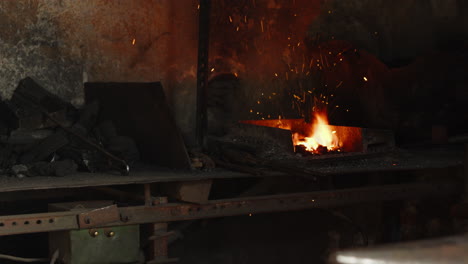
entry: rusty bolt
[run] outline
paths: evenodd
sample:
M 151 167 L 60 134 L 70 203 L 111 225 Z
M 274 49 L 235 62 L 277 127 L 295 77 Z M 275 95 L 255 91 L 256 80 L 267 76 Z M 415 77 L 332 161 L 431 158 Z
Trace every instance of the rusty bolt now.
M 125 215 L 120 214 L 120 220 L 123 222 L 128 222 L 129 221 L 129 217 Z

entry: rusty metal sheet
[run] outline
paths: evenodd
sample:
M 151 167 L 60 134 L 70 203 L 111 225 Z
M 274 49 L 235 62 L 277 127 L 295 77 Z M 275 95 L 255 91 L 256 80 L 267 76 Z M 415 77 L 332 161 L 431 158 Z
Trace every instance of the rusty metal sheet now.
M 151 163 L 167 167 L 178 169 L 190 169 L 190 160 L 181 134 L 173 118 L 169 107 L 167 103 L 162 85 L 158 82 L 152 83 L 85 83 L 85 99 L 87 103 L 98 101 L 100 106 L 99 121 L 110 120 L 114 123 L 119 135 L 127 136 L 134 139 L 140 152 L 142 159 Z
M 395 244 L 386 246 L 374 247 L 366 249 L 360 249 L 338 252 L 331 256 L 330 263 L 337 264 L 437 264 L 441 263 L 448 264 L 468 263 L 468 236 L 460 236 L 431 240 Z
M 85 212 L 78 214 L 78 223 L 80 228 L 91 228 L 117 222 L 120 220 L 120 214 L 119 210 L 116 205 L 112 205 L 104 207 Z

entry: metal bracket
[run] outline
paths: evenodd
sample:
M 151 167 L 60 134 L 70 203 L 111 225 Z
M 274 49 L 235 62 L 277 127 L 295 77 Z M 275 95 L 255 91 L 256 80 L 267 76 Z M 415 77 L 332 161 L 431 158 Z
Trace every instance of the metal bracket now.
M 111 223 L 120 221 L 120 213 L 117 205 L 112 205 L 105 207 L 101 208 L 78 214 L 78 224 L 80 229 L 89 228 L 100 226 Z

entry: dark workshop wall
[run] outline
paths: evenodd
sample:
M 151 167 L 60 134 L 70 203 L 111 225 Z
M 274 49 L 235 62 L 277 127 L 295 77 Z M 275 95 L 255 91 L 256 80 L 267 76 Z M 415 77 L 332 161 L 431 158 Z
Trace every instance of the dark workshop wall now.
M 187 139 L 193 139 L 195 104 L 198 0 L 16 0 L 0 2 L 0 93 L 3 98 L 9 97 L 20 79 L 30 75 L 49 90 L 78 105 L 83 102 L 83 81 L 162 81 L 164 88 L 178 124 Z M 296 46 L 307 37 L 312 37 L 320 33 L 323 39 L 332 38 L 346 40 L 375 54 L 380 59 L 390 63 L 408 60 L 437 48 L 442 48 L 468 34 L 468 5 L 461 0 L 398 0 L 394 1 L 378 0 L 271 0 L 239 1 L 213 0 L 213 12 L 211 50 L 212 76 L 228 72 L 238 75 L 249 96 L 241 110 L 249 118 L 257 117 L 258 112 L 268 119 L 268 114 L 257 102 L 264 103 L 279 90 L 291 86 L 290 77 L 285 75 L 286 71 L 302 72 L 304 45 Z M 277 106 L 271 103 L 270 108 Z
M 128 81 L 139 82 L 162 81 L 168 98 L 181 128 L 186 134 L 190 134 L 193 118 L 189 115 L 194 112 L 197 39 L 197 0 L 78 0 L 15 0 L 13 1 L 0 1 L 0 93 L 3 98 L 9 98 L 20 79 L 29 76 L 35 79 L 47 89 L 79 106 L 83 101 L 83 83 L 87 81 L 112 81 L 123 82 Z
M 436 49 L 452 49 L 457 45 L 463 44 L 463 40 L 468 36 L 468 2 L 461 0 L 395 0 L 391 1 L 381 0 L 348 0 L 344 1 L 332 0 L 325 0 L 320 17 L 310 26 L 309 35 L 321 34 L 323 39 L 328 39 L 332 38 L 349 41 L 362 48 L 374 54 L 382 60 L 390 64 L 396 64 L 409 61 L 417 56 L 425 55 Z

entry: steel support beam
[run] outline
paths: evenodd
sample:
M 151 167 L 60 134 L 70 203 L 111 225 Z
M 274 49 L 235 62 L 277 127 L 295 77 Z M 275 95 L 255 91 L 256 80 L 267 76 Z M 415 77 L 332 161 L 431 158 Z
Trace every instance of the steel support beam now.
M 99 227 L 155 223 L 212 218 L 241 215 L 302 210 L 314 208 L 330 208 L 362 203 L 412 199 L 430 196 L 439 196 L 456 195 L 463 191 L 458 184 L 451 182 L 440 182 L 436 183 L 425 183 L 398 185 L 392 185 L 373 187 L 314 192 L 244 198 L 235 199 L 215 200 L 202 204 L 190 204 L 172 203 L 149 206 L 119 207 L 120 221 L 104 224 Z M 0 236 L 9 235 L 79 229 L 78 219 L 80 214 L 89 212 L 89 210 L 77 211 L 33 214 L 5 216 L 0 216 Z
M 207 127 L 207 88 L 209 76 L 209 43 L 211 4 L 211 0 L 200 0 L 199 9 L 199 31 L 198 35 L 199 39 L 198 46 L 198 55 L 197 78 L 197 97 L 196 120 L 196 139 L 199 147 L 204 147 L 205 135 Z

